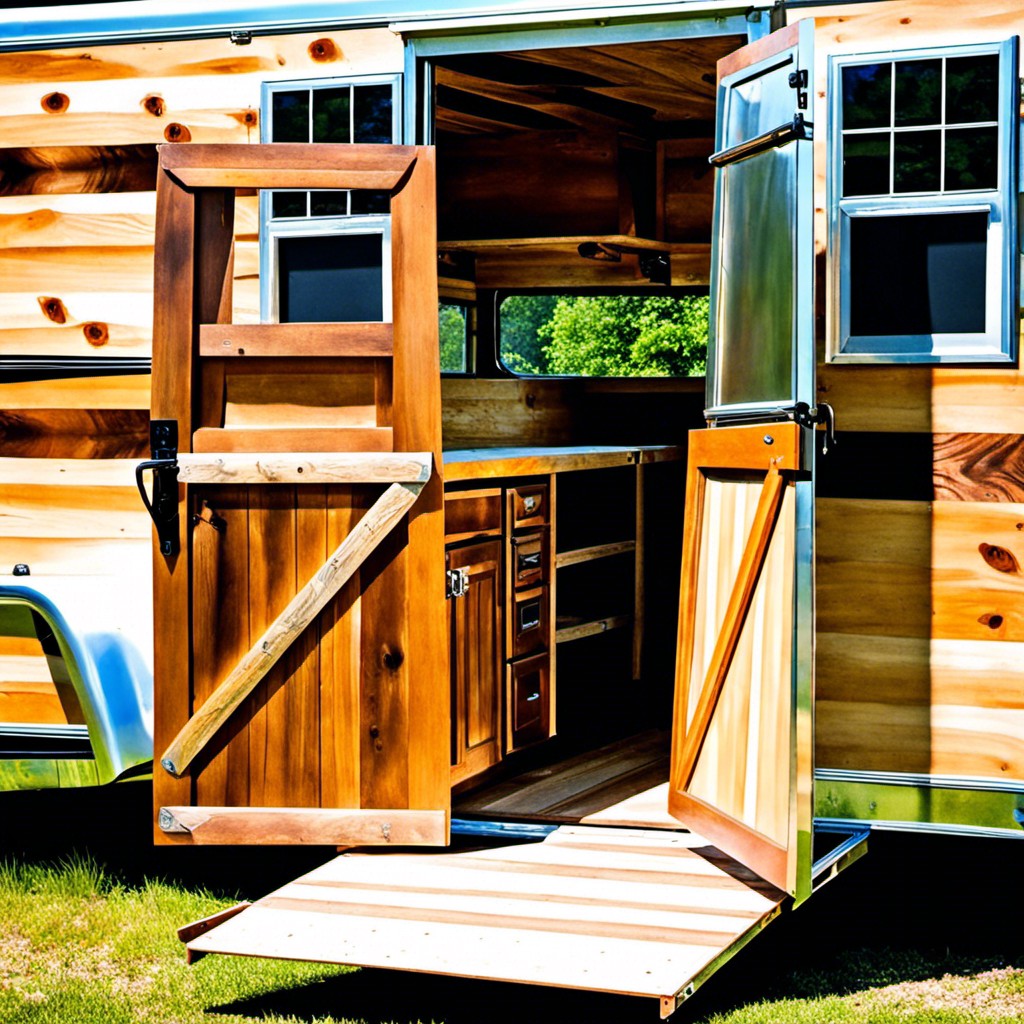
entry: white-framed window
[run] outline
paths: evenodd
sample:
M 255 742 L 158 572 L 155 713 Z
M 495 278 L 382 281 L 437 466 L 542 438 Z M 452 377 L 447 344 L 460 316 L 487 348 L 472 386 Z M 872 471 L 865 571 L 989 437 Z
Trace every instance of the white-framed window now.
M 263 190 L 260 195 L 261 319 L 266 322 L 332 322 L 391 321 L 391 275 L 389 194 L 370 190 Z M 263 142 L 392 144 L 400 138 L 400 75 L 263 83 Z
M 1009 40 L 988 44 L 832 57 L 830 69 L 830 359 L 840 362 L 1010 362 L 1015 356 L 1017 328 L 1017 42 Z

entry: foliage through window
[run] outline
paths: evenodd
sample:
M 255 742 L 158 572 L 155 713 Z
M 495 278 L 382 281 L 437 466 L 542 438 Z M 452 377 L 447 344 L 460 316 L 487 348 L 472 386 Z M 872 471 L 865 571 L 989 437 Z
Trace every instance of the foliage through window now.
M 599 377 L 653 377 L 698 376 L 705 372 L 708 334 L 709 302 L 707 296 L 629 295 L 604 296 L 519 294 L 506 297 L 499 306 L 500 360 L 511 372 L 526 375 L 569 375 Z
M 468 309 L 462 305 L 440 302 L 439 307 L 440 368 L 442 373 L 467 373 L 468 329 Z
M 1015 46 L 1005 43 L 979 47 L 955 47 L 880 58 L 846 57 L 834 61 L 832 210 L 834 355 L 839 358 L 899 361 L 1010 359 L 1014 332 L 1014 189 Z

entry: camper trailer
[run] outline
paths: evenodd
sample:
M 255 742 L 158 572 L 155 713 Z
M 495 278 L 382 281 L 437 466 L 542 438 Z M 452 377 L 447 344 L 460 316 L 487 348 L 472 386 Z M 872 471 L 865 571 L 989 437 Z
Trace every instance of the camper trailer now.
M 1019 368 L 1020 37 L 1024 14 L 1012 0 L 733 3 L 728 0 L 498 2 L 231 0 L 204 6 L 130 2 L 0 12 L 0 568 L 0 783 L 5 789 L 112 783 L 152 771 L 157 844 L 324 844 L 347 851 L 260 901 L 182 929 L 189 950 L 353 964 L 651 996 L 666 1017 L 744 944 L 863 854 L 872 829 L 1024 837 L 1024 385 Z M 627 313 L 648 326 L 625 342 L 614 331 Z

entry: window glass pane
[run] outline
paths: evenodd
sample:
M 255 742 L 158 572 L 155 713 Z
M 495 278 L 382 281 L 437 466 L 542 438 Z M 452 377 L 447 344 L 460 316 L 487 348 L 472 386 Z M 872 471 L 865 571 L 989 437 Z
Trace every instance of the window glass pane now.
M 446 303 L 439 303 L 439 323 L 440 367 L 442 372 L 467 372 L 467 310 L 464 306 Z
M 886 131 L 845 136 L 843 142 L 844 151 L 843 168 L 843 196 L 859 196 L 881 194 L 888 194 L 890 190 L 890 133 Z
M 885 63 L 844 67 L 842 73 L 843 105 L 843 127 L 847 129 L 881 127 L 889 127 L 891 112 L 891 64 Z
M 898 61 L 896 65 L 895 86 L 895 124 L 899 126 L 910 125 L 937 124 L 941 123 L 941 97 L 942 63 L 940 59 L 913 61 Z
M 300 91 L 274 92 L 272 108 L 272 142 L 290 142 L 309 143 L 309 90 Z
M 319 191 L 310 193 L 311 215 L 316 216 L 348 215 L 348 191 L 336 190 L 334 191 Z
M 983 332 L 985 328 L 987 213 L 956 213 L 851 218 L 850 226 L 850 274 L 849 281 L 850 329 L 853 336 L 896 336 L 944 333 Z
M 945 190 L 978 189 L 995 189 L 998 184 L 998 128 L 991 127 L 948 130 L 946 135 L 945 172 Z
M 289 192 L 273 191 L 272 196 L 272 216 L 277 217 L 288 217 L 307 216 L 307 192 Z
M 941 187 L 940 168 L 941 130 L 896 133 L 894 137 L 895 156 L 894 163 L 894 192 L 938 191 Z
M 709 302 L 707 296 L 587 296 L 568 294 L 560 295 L 512 295 L 502 301 L 499 312 L 500 359 L 504 366 L 516 373 L 535 375 L 569 375 L 607 377 L 701 375 L 705 370 L 708 326 Z
M 390 84 L 354 87 L 355 143 L 378 143 L 387 144 L 392 142 L 392 88 Z
M 998 95 L 999 57 L 997 53 L 964 57 L 949 58 L 946 63 L 946 122 L 950 124 L 983 121 L 995 121 L 998 117 Z
M 381 234 L 343 234 L 302 237 L 281 237 L 278 241 L 280 291 L 279 318 L 281 322 L 326 322 L 381 321 L 383 316 L 383 244 Z
M 351 193 L 351 213 L 356 214 L 369 214 L 382 213 L 386 214 L 390 212 L 390 194 L 386 192 L 367 190 L 356 190 Z
M 348 86 L 338 88 L 321 88 L 313 90 L 313 134 L 312 141 L 318 143 L 347 143 L 352 141 L 350 127 L 350 90 Z

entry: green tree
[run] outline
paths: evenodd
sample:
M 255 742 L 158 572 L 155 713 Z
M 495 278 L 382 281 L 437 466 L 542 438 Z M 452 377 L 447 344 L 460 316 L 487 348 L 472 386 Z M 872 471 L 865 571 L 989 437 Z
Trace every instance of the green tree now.
M 543 343 L 541 363 L 546 373 L 591 376 L 677 376 L 700 375 L 705 371 L 708 329 L 709 299 L 701 296 L 676 297 L 664 296 L 567 296 L 558 298 L 549 320 L 538 329 L 538 338 Z
M 440 366 L 442 372 L 466 372 L 466 362 L 467 336 L 466 311 L 462 306 L 444 303 L 439 303 L 439 320 Z
M 506 367 L 516 373 L 528 375 L 540 375 L 554 372 L 548 369 L 540 332 L 551 317 L 560 297 L 548 295 L 513 295 L 503 300 L 500 310 L 501 358 Z

